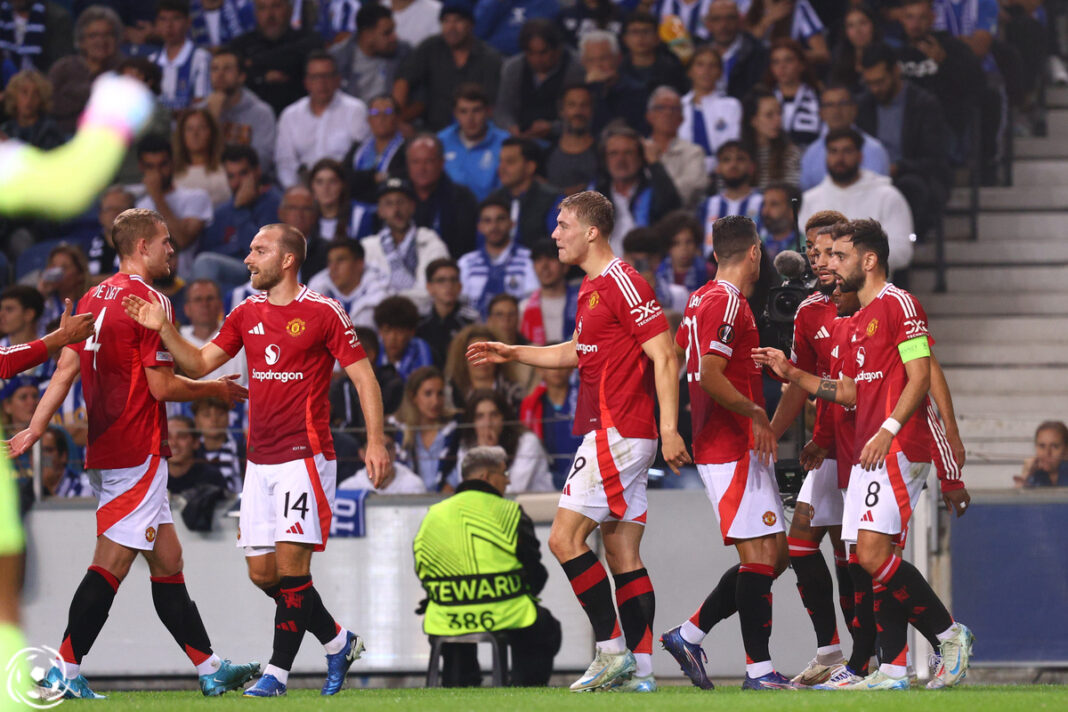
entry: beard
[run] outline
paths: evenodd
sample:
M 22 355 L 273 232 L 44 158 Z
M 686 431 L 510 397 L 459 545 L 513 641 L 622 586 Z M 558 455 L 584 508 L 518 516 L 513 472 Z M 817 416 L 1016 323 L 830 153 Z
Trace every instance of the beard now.
M 841 290 L 844 293 L 857 292 L 863 286 L 865 279 L 863 271 L 859 269 L 849 274 L 839 274 Z
M 733 190 L 738 188 L 747 183 L 750 178 L 746 175 L 742 175 L 742 176 L 730 178 L 720 176 L 719 180 L 722 182 L 725 187 Z
M 829 284 L 825 284 L 817 278 L 816 290 L 825 296 L 831 296 L 837 287 L 837 280 L 832 280 Z
M 280 283 L 282 276 L 280 270 L 269 271 L 261 268 L 256 274 L 251 275 L 251 283 L 253 288 L 260 291 L 265 291 L 269 290 Z
M 836 170 L 828 167 L 828 173 L 835 183 L 851 183 L 858 177 L 860 168 L 859 164 L 858 164 L 849 168 L 844 168 L 840 170 Z

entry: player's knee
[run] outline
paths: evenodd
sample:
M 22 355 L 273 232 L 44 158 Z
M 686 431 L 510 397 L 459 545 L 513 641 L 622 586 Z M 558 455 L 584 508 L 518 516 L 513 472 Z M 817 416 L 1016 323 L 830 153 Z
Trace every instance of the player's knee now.
M 856 554 L 859 565 L 870 575 L 874 576 L 886 559 L 884 552 L 873 547 L 858 547 Z
M 268 588 L 276 584 L 278 580 L 276 572 L 253 568 L 249 568 L 248 573 L 249 578 L 252 583 L 259 588 L 263 589 Z
M 579 546 L 574 542 L 573 538 L 566 533 L 562 533 L 555 528 L 550 532 L 548 543 L 550 550 L 561 564 L 572 559 L 582 553 Z

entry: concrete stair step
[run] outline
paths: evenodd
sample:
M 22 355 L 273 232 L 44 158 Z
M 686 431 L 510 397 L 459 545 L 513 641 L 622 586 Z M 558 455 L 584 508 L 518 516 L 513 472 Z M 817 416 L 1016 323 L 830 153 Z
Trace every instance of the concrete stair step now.
M 965 413 L 960 412 L 956 398 L 953 404 L 958 407 L 957 420 L 961 435 L 966 444 L 974 442 L 996 443 L 1005 442 L 1013 445 L 1022 442 L 1032 445 L 1035 430 L 1040 423 L 1061 417 L 1054 413 L 1044 411 L 1031 414 L 1009 414 L 1005 415 L 995 414 L 988 415 Z
M 949 367 L 944 368 L 947 381 L 953 394 L 1002 394 L 1016 396 L 1024 394 L 1046 395 L 1050 396 L 1059 395 L 1068 398 L 1068 366 L 1014 368 L 982 367 L 969 368 Z
M 1058 243 L 1063 241 L 1064 232 L 1068 226 L 1068 210 L 1051 211 L 1024 211 L 1018 212 L 991 212 L 981 211 L 978 216 L 978 241 L 992 241 L 1000 243 L 1009 239 L 1051 243 Z M 966 215 L 947 215 L 944 220 L 945 233 L 947 241 L 964 239 L 970 241 L 970 221 Z
M 1048 159 L 1032 159 L 1024 161 L 1015 161 L 1013 168 L 1013 186 L 1039 186 L 1062 185 L 1068 184 L 1068 162 L 1062 160 Z M 1061 134 L 1061 143 L 1068 142 L 1068 122 L 1066 122 L 1064 133 Z
M 1017 397 L 1007 397 L 1002 394 L 980 394 L 962 393 L 953 397 L 955 410 L 960 415 L 994 416 L 1007 419 L 1024 418 L 1030 422 L 1038 413 L 1045 414 L 1044 418 L 1064 420 L 1068 411 L 1068 395 L 1057 394 L 1047 395 L 1023 394 Z
M 945 241 L 945 255 L 948 263 L 958 267 L 964 264 L 986 264 L 1002 266 L 1009 264 L 1034 264 L 1038 265 L 1056 263 L 1068 264 L 1068 241 L 1064 240 L 1062 235 L 1056 240 L 1029 239 L 1025 233 L 1022 237 L 1010 239 L 969 241 Z M 936 247 L 933 243 L 917 244 L 912 265 L 934 264 Z M 1068 214 L 1065 215 L 1063 225 L 1068 228 Z
M 1000 367 L 1025 365 L 1038 367 L 1055 366 L 1068 363 L 1068 343 L 1044 344 L 1037 346 L 1033 344 L 1013 342 L 1008 343 L 952 342 L 944 342 L 940 340 L 934 349 L 939 361 L 944 368 L 959 367 L 996 366 Z M 936 324 L 939 320 L 936 316 L 933 320 Z
M 966 460 L 962 475 L 966 486 L 969 490 L 1014 488 L 1013 477 L 1019 474 L 1022 467 L 1022 460 L 1017 462 L 975 463 Z
M 931 320 L 931 329 L 939 343 L 990 343 L 994 344 L 1019 343 L 1031 343 L 1038 352 L 1044 344 L 1061 344 L 1068 343 L 1068 317 L 968 317 L 941 317 Z
M 1068 142 L 1049 137 L 1037 138 L 1026 137 L 1028 138 L 1015 138 L 1013 145 L 1014 156 L 1018 160 L 1052 158 L 1068 159 Z
M 985 212 L 998 211 L 1007 211 L 1019 213 L 1029 210 L 1043 210 L 1064 211 L 1068 206 L 1068 183 L 1059 185 L 1042 185 L 980 188 L 979 203 L 981 210 Z M 956 210 L 966 210 L 969 205 L 969 188 L 956 188 L 952 192 L 949 207 Z
M 1047 106 L 1051 108 L 1068 108 L 1068 87 L 1051 87 L 1047 88 L 1046 97 Z
M 1053 315 L 1068 316 L 1068 291 L 1058 293 L 1036 292 L 1009 292 L 1003 294 L 997 291 L 965 292 L 938 294 L 929 293 L 917 290 L 915 293 L 931 318 L 951 316 L 1038 315 Z M 913 282 L 920 275 L 913 275 Z M 1068 286 L 1061 288 L 1068 290 Z
M 1047 118 L 1048 136 L 1055 139 L 1068 137 L 1068 109 L 1060 108 L 1054 108 L 1047 111 Z
M 983 292 L 995 289 L 1005 293 L 1022 292 L 1035 292 L 1044 294 L 1049 298 L 1055 298 L 1050 292 L 1068 292 L 1068 272 L 1064 265 L 1046 266 L 980 267 L 951 265 L 945 272 L 948 292 Z M 932 266 L 922 265 L 911 271 L 910 291 L 917 293 L 933 292 L 935 285 L 935 272 Z

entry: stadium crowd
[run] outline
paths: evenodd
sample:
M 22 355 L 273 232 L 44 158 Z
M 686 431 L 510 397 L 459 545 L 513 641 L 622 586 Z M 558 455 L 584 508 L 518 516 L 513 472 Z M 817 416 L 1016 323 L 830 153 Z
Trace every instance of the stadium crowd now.
M 710 228 L 719 217 L 740 213 L 757 221 L 767 256 L 801 247 L 796 224 L 824 208 L 881 221 L 891 240 L 890 268 L 906 276 L 914 244 L 939 222 L 958 168 L 981 154 L 984 180 L 992 177 L 1006 132 L 1030 130 L 1042 75 L 1065 80 L 1050 16 L 1064 4 L 1037 0 L 878 0 L 870 3 L 809 0 L 443 0 L 306 0 L 0 1 L 0 135 L 50 150 L 70 139 L 94 78 L 112 71 L 144 82 L 158 98 L 151 124 L 93 210 L 67 223 L 5 219 L 0 224 L 0 346 L 22 345 L 56 328 L 66 298 L 75 301 L 117 268 L 110 230 L 116 215 L 133 206 L 156 209 L 165 219 L 176 249 L 171 276 L 153 285 L 171 299 L 183 337 L 201 345 L 213 337 L 227 312 L 254 292 L 243 260 L 260 225 L 284 221 L 309 239 L 304 283 L 344 305 L 373 364 L 396 441 L 397 472 L 382 492 L 454 491 L 466 451 L 500 444 L 510 457 L 508 492 L 560 490 L 580 439 L 570 433 L 578 382 L 570 371 L 472 364 L 463 355 L 475 341 L 546 345 L 572 337 L 580 275 L 560 262 L 550 236 L 562 197 L 592 187 L 610 198 L 617 211 L 611 246 L 646 279 L 677 325 L 689 294 L 715 275 Z M 243 476 L 245 412 L 211 400 L 171 405 L 171 490 L 179 493 L 204 484 L 239 493 Z M 87 415 L 76 385 L 42 442 L 42 485 L 46 496 L 88 495 L 80 465 Z M 342 486 L 368 487 L 361 464 L 363 416 L 353 383 L 338 377 L 329 395 Z M 25 428 L 54 367 L 52 362 L 3 383 L 0 408 L 6 433 Z M 1028 469 L 1020 479 L 1031 485 L 1058 481 L 1046 457 L 1044 479 Z M 249 374 L 240 357 L 207 377 Z M 25 478 L 32 468 L 26 454 L 15 464 Z M 1064 439 L 1062 425 L 1042 432 Z

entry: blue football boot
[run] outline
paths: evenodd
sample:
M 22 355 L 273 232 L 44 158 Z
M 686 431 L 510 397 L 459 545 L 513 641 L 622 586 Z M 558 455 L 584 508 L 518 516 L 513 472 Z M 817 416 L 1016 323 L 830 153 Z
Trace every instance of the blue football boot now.
M 353 662 L 360 657 L 365 648 L 361 637 L 349 631 L 345 643 L 341 651 L 335 654 L 326 655 L 328 672 L 321 690 L 321 695 L 328 696 L 338 693 L 342 687 L 347 673 Z
M 680 631 L 681 627 L 677 627 L 661 635 L 660 640 L 663 649 L 670 653 L 678 663 L 682 670 L 691 681 L 693 685 L 706 690 L 714 689 L 714 685 L 708 678 L 703 664 L 707 659 L 702 647 L 698 644 L 688 643 L 681 635 Z
M 243 696 L 252 697 L 264 697 L 285 696 L 287 690 L 286 685 L 282 683 L 272 675 L 268 674 L 264 674 L 257 680 L 255 684 L 244 691 Z
M 73 679 L 65 678 L 57 666 L 53 666 L 44 678 L 38 683 L 39 687 L 57 692 L 63 692 L 63 699 L 106 699 L 106 696 L 97 694 L 91 690 L 85 677 L 81 675 Z
M 201 675 L 199 679 L 200 689 L 204 696 L 219 696 L 226 692 L 240 688 L 259 673 L 260 669 L 259 663 L 253 662 L 243 665 L 233 665 L 229 659 L 222 661 L 220 668 L 211 674 Z
M 801 688 L 789 679 L 777 672 L 775 671 L 753 679 L 747 674 L 742 686 L 742 690 L 796 690 Z

